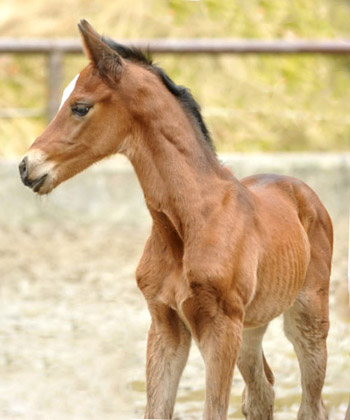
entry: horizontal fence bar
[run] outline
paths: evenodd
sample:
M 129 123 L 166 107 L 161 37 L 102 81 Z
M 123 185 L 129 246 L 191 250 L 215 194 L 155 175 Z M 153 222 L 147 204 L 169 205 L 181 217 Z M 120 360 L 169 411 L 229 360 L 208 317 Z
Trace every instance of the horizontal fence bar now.
M 41 117 L 46 114 L 45 113 L 45 109 L 35 108 L 30 109 L 28 108 L 0 108 L 0 118 L 3 119 L 24 118 L 34 118 Z
M 150 53 L 175 54 L 249 54 L 312 54 L 335 55 L 350 54 L 350 39 L 338 40 L 262 40 L 217 39 L 150 39 L 146 40 L 119 40 L 120 43 L 149 51 Z M 48 90 L 48 100 L 46 114 L 49 121 L 53 118 L 58 108 L 60 97 L 61 82 L 63 78 L 63 60 L 64 54 L 83 52 L 80 38 L 54 39 L 1 38 L 0 39 L 0 53 L 46 54 L 48 58 L 47 82 Z M 8 110 L 0 110 L 0 118 L 15 118 L 26 114 L 25 110 Z M 37 116 L 37 110 L 28 110 L 28 116 Z
M 219 54 L 227 53 L 234 54 L 350 54 L 350 39 L 340 40 L 248 40 L 223 39 L 150 39 L 146 40 L 120 40 L 120 43 L 139 48 L 155 53 L 196 53 Z M 59 51 L 63 53 L 78 53 L 82 52 L 81 39 L 32 39 L 10 38 L 0 38 L 0 53 L 49 53 L 53 51 Z

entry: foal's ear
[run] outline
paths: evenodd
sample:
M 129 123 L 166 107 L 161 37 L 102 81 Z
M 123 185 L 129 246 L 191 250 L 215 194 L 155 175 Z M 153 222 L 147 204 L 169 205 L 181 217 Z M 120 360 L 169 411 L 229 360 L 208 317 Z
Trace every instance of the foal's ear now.
M 108 79 L 110 81 L 114 82 L 118 80 L 121 74 L 123 67 L 123 61 L 119 54 L 111 48 L 103 41 L 101 37 L 86 20 L 82 19 L 78 25 L 80 31 L 82 36 L 84 52 L 90 60 L 93 65 L 97 68 L 101 76 Z

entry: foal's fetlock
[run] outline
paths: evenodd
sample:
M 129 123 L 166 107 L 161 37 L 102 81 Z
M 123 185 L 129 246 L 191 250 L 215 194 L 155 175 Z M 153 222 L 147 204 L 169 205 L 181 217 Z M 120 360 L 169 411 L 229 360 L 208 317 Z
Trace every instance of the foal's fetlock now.
M 242 407 L 242 411 L 246 420 L 273 420 L 273 409 L 272 407 L 267 411 L 260 410 L 259 407 L 251 408 L 248 413 L 248 411 L 244 411 L 243 404 Z
M 301 406 L 298 415 L 297 420 L 329 420 L 329 417 L 326 409 L 322 401 L 318 406 L 313 408 L 309 406 Z
M 246 420 L 273 420 L 274 393 L 273 389 L 270 385 L 264 393 L 266 398 L 261 399 L 262 393 L 256 394 L 260 396 L 257 398 L 250 393 L 246 386 L 243 392 L 242 399 L 242 407 L 241 405 L 242 412 Z
M 267 411 L 263 411 L 257 408 L 255 408 L 249 411 L 249 413 L 243 411 L 243 405 L 242 407 L 242 411 L 246 420 L 273 420 L 273 411 L 272 407 L 271 410 Z

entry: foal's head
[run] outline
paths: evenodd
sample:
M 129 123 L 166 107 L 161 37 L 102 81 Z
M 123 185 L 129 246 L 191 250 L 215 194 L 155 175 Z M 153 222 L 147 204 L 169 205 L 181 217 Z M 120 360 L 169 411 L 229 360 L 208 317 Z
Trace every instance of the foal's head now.
M 95 162 L 113 153 L 117 152 L 123 141 L 132 130 L 132 118 L 129 112 L 128 102 L 132 101 L 133 97 L 131 90 L 137 90 L 135 83 L 131 85 L 132 89 L 125 89 L 125 80 L 130 78 L 131 73 L 135 73 L 133 79 L 137 82 L 142 75 L 141 67 L 125 60 L 105 42 L 101 38 L 85 20 L 78 25 L 83 38 L 85 52 L 90 60 L 89 64 L 82 70 L 75 82 L 70 84 L 71 91 L 54 119 L 32 145 L 20 164 L 20 173 L 24 183 L 40 194 L 48 193 L 60 183 L 73 176 Z
M 185 109 L 201 132 L 207 143 L 212 144 L 199 111 L 199 107 L 185 87 L 175 85 L 161 69 L 153 65 L 150 59 L 140 52 L 102 38 L 94 30 L 89 23 L 83 20 L 78 24 L 83 40 L 84 50 L 90 62 L 70 85 L 70 90 L 58 113 L 42 134 L 38 137 L 22 160 L 19 167 L 22 181 L 39 194 L 46 194 L 62 182 L 80 172 L 98 160 L 117 152 L 125 152 L 126 145 L 135 139 L 141 126 L 152 122 L 167 105 L 175 104 L 179 108 Z

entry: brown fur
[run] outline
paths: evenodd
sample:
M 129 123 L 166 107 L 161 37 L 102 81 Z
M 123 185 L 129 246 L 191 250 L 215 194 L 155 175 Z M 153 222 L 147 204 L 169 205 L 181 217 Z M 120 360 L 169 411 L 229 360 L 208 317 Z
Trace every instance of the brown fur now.
M 328 418 L 321 398 L 326 366 L 326 340 L 328 329 L 328 295 L 332 245 L 332 225 L 327 212 L 314 192 L 301 181 L 289 177 L 269 175 L 257 175 L 238 181 L 229 170 L 222 167 L 211 150 L 202 139 L 199 127 L 176 98 L 147 67 L 124 59 L 105 44 L 86 21 L 79 24 L 90 63 L 81 73 L 75 89 L 56 117 L 27 153 L 28 179 L 41 176 L 45 168 L 51 167 L 38 193 L 48 193 L 59 184 L 105 156 L 119 152 L 127 156 L 133 165 L 142 187 L 147 205 L 153 220 L 153 228 L 137 270 L 137 282 L 147 302 L 152 319 L 147 348 L 147 404 L 145 418 L 168 419 L 172 417 L 178 383 L 187 359 L 192 336 L 198 345 L 206 366 L 206 394 L 204 420 L 226 420 L 233 370 L 237 362 L 246 384 L 243 400 L 243 413 L 248 420 L 271 420 L 273 415 L 273 375 L 260 346 L 268 323 L 277 316 L 284 313 L 286 335 L 294 344 L 302 372 L 303 397 L 298 420 L 324 420 Z M 72 116 L 71 107 L 78 102 L 94 105 L 85 117 Z

